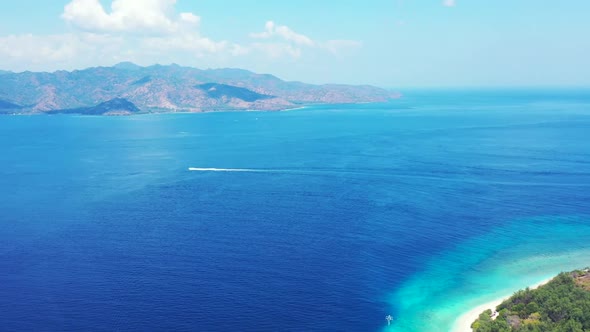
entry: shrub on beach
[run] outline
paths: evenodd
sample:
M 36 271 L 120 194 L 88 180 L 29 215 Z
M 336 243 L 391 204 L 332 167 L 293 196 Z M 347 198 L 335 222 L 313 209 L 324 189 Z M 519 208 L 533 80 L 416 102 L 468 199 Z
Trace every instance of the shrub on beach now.
M 510 298 L 497 307 L 498 315 L 494 320 L 491 309 L 482 313 L 472 326 L 473 332 L 539 332 L 544 331 L 567 332 L 579 332 L 590 331 L 590 272 L 587 268 L 568 273 L 562 273 L 545 285 L 533 290 L 528 288 L 517 292 Z

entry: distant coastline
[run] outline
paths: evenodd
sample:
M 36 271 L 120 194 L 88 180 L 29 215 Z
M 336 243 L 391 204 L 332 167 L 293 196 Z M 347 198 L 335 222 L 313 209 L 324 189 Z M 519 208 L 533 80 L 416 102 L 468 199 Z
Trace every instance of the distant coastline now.
M 107 111 L 103 113 L 97 114 L 81 112 L 77 112 L 76 109 L 54 110 L 43 112 L 2 112 L 0 109 L 0 116 L 32 116 L 55 115 L 71 115 L 94 116 L 109 116 L 109 117 L 146 115 L 169 114 L 195 114 L 218 113 L 232 113 L 255 112 L 287 112 L 308 109 L 315 107 L 342 105 L 344 106 L 349 105 L 362 105 L 381 104 L 381 102 L 357 102 L 353 103 L 343 103 L 339 104 L 321 103 L 313 103 L 272 110 L 264 109 L 239 109 L 225 108 L 206 110 L 190 111 L 192 110 L 170 110 L 148 111 L 135 111 L 127 109 L 123 109 L 112 111 Z M 99 107 L 100 104 L 94 107 L 82 108 L 83 109 L 90 109 Z
M 295 82 L 284 81 L 272 75 L 254 73 L 246 70 L 230 68 L 205 70 L 175 65 L 164 66 L 158 65 L 145 67 L 123 63 L 110 67 L 98 67 L 75 71 L 5 73 L 0 75 L 0 114 L 42 113 L 55 114 L 128 115 L 140 113 L 206 112 L 217 111 L 247 111 L 251 110 L 270 111 L 292 110 L 305 105 L 326 105 L 386 102 L 402 97 L 400 93 L 368 85 L 353 85 L 331 84 L 318 85 Z

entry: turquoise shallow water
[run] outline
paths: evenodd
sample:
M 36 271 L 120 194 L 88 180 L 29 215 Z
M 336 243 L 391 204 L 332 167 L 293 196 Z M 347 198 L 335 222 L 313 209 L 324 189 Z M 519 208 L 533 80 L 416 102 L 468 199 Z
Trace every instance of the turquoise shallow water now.
M 590 208 L 590 94 L 586 91 L 409 91 L 403 99 L 386 104 L 316 106 L 289 112 L 244 112 L 205 114 L 170 114 L 124 117 L 42 116 L 0 118 L 0 329 L 11 331 L 229 331 L 380 331 L 386 326 L 385 315 L 394 315 L 393 331 L 449 331 L 455 318 L 470 308 L 546 278 L 558 272 L 588 265 Z M 189 167 L 246 170 L 241 172 L 189 171 Z
M 515 291 L 544 281 L 563 271 L 569 271 L 590 265 L 590 247 L 587 242 L 590 237 L 590 218 L 579 216 L 546 216 L 513 221 L 501 227 L 491 228 L 487 234 L 459 243 L 453 248 L 440 254 L 426 262 L 422 270 L 409 280 L 395 293 L 391 296 L 390 301 L 399 307 L 398 320 L 386 331 L 451 331 L 457 318 L 473 308 L 488 302 L 511 295 Z

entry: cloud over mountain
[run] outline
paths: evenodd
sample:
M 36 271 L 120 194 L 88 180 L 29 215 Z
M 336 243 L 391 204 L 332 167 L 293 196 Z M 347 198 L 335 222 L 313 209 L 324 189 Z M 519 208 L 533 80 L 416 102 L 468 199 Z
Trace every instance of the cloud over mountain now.
M 265 31 L 257 33 L 251 33 L 250 36 L 256 39 L 265 39 L 278 38 L 290 42 L 292 42 L 298 45 L 313 46 L 314 42 L 308 37 L 302 34 L 297 33 L 286 26 L 276 24 L 272 21 L 268 21 L 265 25 Z
M 242 38 L 233 41 L 210 37 L 202 33 L 201 24 L 205 21 L 196 13 L 177 10 L 177 0 L 70 0 L 64 7 L 60 18 L 67 24 L 68 32 L 46 35 L 40 34 L 0 35 L 0 67 L 13 70 L 47 70 L 72 69 L 100 65 L 110 65 L 123 61 L 131 61 L 146 65 L 157 63 L 179 63 L 191 65 L 218 67 L 233 66 L 237 63 L 252 63 L 264 59 L 276 63 L 283 61 L 295 61 L 309 54 L 315 57 L 331 57 L 346 49 L 355 49 L 361 42 L 341 40 L 316 40 L 287 26 L 267 21 L 262 32 L 244 33 Z
M 114 0 L 111 5 L 111 9 L 108 13 L 98 0 L 73 0 L 65 6 L 62 18 L 73 25 L 82 29 L 94 32 L 134 32 L 163 34 L 176 32 L 186 27 L 197 25 L 200 21 L 200 17 L 192 13 L 186 13 L 174 14 L 175 0 Z

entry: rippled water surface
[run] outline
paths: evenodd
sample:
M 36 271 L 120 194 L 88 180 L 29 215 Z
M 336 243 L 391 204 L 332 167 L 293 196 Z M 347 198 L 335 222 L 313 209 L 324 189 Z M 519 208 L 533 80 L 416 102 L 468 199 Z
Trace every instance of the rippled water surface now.
M 590 208 L 590 93 L 584 91 L 414 91 L 395 103 L 348 106 L 321 106 L 295 111 L 275 113 L 250 112 L 99 117 L 63 116 L 0 117 L 0 321 L 4 330 L 120 330 L 365 331 L 385 328 L 385 314 L 394 315 L 393 331 L 448 331 L 457 315 L 474 305 L 538 281 L 562 270 L 590 265 Z

